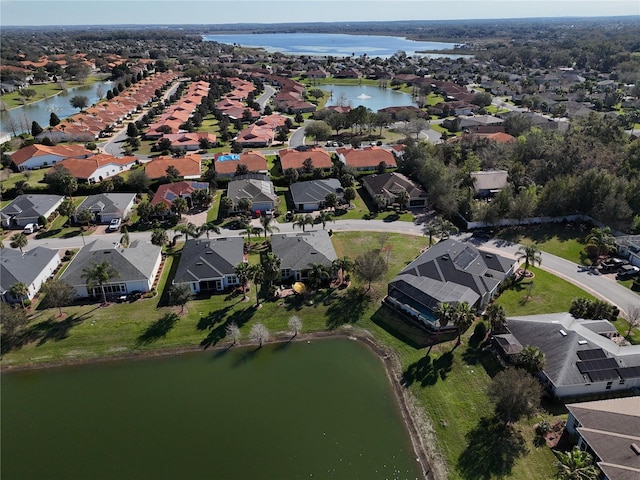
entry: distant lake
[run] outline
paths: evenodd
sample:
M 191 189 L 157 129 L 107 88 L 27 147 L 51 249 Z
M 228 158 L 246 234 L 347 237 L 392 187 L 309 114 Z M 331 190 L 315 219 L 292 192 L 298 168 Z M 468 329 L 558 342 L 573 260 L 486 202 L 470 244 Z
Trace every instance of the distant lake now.
M 377 86 L 369 85 L 342 85 L 329 84 L 325 85 L 318 85 L 318 88 L 330 92 L 331 97 L 327 102 L 327 106 L 337 105 L 341 103 L 348 105 L 355 108 L 361 105 L 370 109 L 374 112 L 387 107 L 404 106 L 408 106 L 415 105 L 411 95 L 388 88 L 384 89 Z
M 360 56 L 364 54 L 368 56 L 386 58 L 399 51 L 403 51 L 410 56 L 415 55 L 417 51 L 453 49 L 455 44 L 451 43 L 418 41 L 414 41 L 403 37 L 366 35 L 304 33 L 266 34 L 238 34 L 204 35 L 203 40 L 208 41 L 214 41 L 226 44 L 235 44 L 247 47 L 263 48 L 269 52 L 280 52 L 285 54 L 319 56 Z M 425 54 L 425 56 L 434 57 L 444 56 L 453 58 L 457 58 L 466 55 L 449 55 Z

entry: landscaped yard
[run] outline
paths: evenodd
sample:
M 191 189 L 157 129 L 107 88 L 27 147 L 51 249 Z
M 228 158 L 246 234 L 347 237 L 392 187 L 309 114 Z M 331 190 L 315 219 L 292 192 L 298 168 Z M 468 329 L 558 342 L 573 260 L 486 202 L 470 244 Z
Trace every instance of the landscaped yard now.
M 473 335 L 475 325 L 462 338 L 462 345 L 455 348 L 451 341 L 433 347 L 428 354 L 424 348 L 417 348 L 397 337 L 409 338 L 415 333 L 389 311 L 380 307 L 379 301 L 386 294 L 386 283 L 426 247 L 426 238 L 396 234 L 337 232 L 332 237 L 338 256 L 347 255 L 353 259 L 369 249 L 382 249 L 390 267 L 382 280 L 373 283 L 371 296 L 364 296 L 357 280 L 346 290 L 321 291 L 310 295 L 311 306 L 298 296 L 276 301 L 265 301 L 260 309 L 255 309 L 255 289 L 252 285 L 248 301 L 243 302 L 241 294 L 204 297 L 191 301 L 177 323 L 168 325 L 160 319 L 170 311 L 180 312 L 180 308 L 167 306 L 166 280 L 175 272 L 178 259 L 169 254 L 159 289 L 160 294 L 154 298 L 103 307 L 84 305 L 65 308 L 66 318 L 55 319 L 56 310 L 36 310 L 30 332 L 31 342 L 20 349 L 5 353 L 2 360 L 3 365 L 96 357 L 172 348 L 206 348 L 225 345 L 225 326 L 232 321 L 240 326 L 245 339 L 252 323 L 259 319 L 278 338 L 288 338 L 287 320 L 295 314 L 303 320 L 303 333 L 342 327 L 368 330 L 385 346 L 397 352 L 402 368 L 404 382 L 433 424 L 436 437 L 433 441 L 448 462 L 451 479 L 470 479 L 486 473 L 488 477 L 547 479 L 553 476 L 553 455 L 550 450 L 533 444 L 533 426 L 540 417 L 518 422 L 505 441 L 503 428 L 481 419 L 491 417 L 492 410 L 485 392 L 498 367 L 490 355 L 479 348 L 482 339 Z M 520 306 L 524 291 L 515 289 L 506 292 L 500 299 L 510 315 L 551 312 L 566 309 L 573 296 L 589 296 L 538 269 L 533 269 L 536 274 L 531 300 Z M 520 434 L 526 446 L 526 453 L 511 456 L 504 448 L 512 440 L 517 443 Z

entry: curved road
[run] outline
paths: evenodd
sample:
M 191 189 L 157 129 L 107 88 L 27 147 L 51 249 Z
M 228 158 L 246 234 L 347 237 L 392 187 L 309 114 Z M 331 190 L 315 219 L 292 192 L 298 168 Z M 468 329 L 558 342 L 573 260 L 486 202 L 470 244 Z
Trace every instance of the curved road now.
M 574 263 L 543 251 L 540 268 L 562 278 L 599 298 L 613 303 L 624 313 L 633 305 L 640 305 L 640 296 L 627 288 L 619 284 L 610 276 L 593 274 Z M 327 228 L 337 232 L 353 231 L 376 232 L 391 232 L 418 236 L 422 236 L 422 225 L 406 222 L 386 222 L 382 220 L 338 220 L 327 224 Z M 462 241 L 466 240 L 485 250 L 515 259 L 516 253 L 520 245 L 500 240 L 493 240 L 483 241 L 472 237 L 466 233 L 452 238 Z M 56 249 L 79 248 L 83 246 L 83 240 L 81 236 L 63 239 L 57 238 L 29 239 L 29 247 L 40 246 Z M 118 242 L 120 238 L 120 233 L 84 236 L 84 243 L 98 239 L 109 242 Z M 130 240 L 150 241 L 151 232 L 129 232 Z M 288 233 L 301 230 L 294 230 L 292 223 L 277 224 L 281 233 Z M 236 237 L 241 233 L 237 230 L 222 229 L 220 237 Z

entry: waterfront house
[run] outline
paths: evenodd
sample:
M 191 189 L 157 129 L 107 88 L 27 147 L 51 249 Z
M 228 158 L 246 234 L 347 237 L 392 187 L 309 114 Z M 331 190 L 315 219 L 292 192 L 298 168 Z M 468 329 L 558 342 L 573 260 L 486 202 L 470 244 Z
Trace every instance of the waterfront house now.
M 384 300 L 385 304 L 399 312 L 418 325 L 432 329 L 441 328 L 435 315 L 439 303 L 468 303 L 474 310 L 481 311 L 497 293 L 499 286 L 513 274 L 515 262 L 502 256 L 485 252 L 468 243 L 448 239 L 441 241 L 427 250 L 402 270 L 388 285 L 388 293 Z
M 328 233 L 323 230 L 313 230 L 291 234 L 276 234 L 271 236 L 271 251 L 281 259 L 281 275 L 282 281 L 292 282 L 301 281 L 308 279 L 309 264 L 318 263 L 329 268 L 337 257 L 336 253 Z
M 33 144 L 21 148 L 11 155 L 12 164 L 16 170 L 21 171 L 31 169 L 35 169 L 53 165 L 67 158 L 87 158 L 93 156 L 95 153 L 87 149 L 80 145 L 61 145 L 49 146 L 41 144 Z
M 188 239 L 185 243 L 181 254 L 173 284 L 187 284 L 193 293 L 214 292 L 222 291 L 239 284 L 236 274 L 235 267 L 244 261 L 243 256 L 244 240 L 240 237 L 231 237 L 229 238 L 201 239 Z
M 6 248 L 0 250 L 0 300 L 11 303 L 21 302 L 20 298 L 13 297 L 10 293 L 11 287 L 17 283 L 22 283 L 28 288 L 26 298 L 32 300 L 46 281 L 52 277 L 61 262 L 59 251 L 38 246 L 22 253 L 18 250 Z
M 112 243 L 99 240 L 95 240 L 83 247 L 71 261 L 60 278 L 74 287 L 76 298 L 83 298 L 91 296 L 100 298 L 101 290 L 98 286 L 89 293 L 86 280 L 83 276 L 84 270 L 94 264 L 98 264 L 106 261 L 119 273 L 111 279 L 103 286 L 108 297 L 116 298 L 134 292 L 147 292 L 152 289 L 157 276 L 160 272 L 162 256 L 160 247 L 137 240 L 132 241 L 127 248 L 123 248 L 118 242 Z

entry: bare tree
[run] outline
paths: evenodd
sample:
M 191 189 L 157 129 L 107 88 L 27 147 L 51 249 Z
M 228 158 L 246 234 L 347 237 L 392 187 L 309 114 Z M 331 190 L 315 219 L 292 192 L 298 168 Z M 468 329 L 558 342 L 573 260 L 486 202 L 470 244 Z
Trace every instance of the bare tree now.
M 263 343 L 269 340 L 269 332 L 267 328 L 261 323 L 257 323 L 252 326 L 250 331 L 249 336 L 251 340 L 259 343 L 259 348 L 263 347 Z
M 640 326 L 640 304 L 629 307 L 627 313 L 627 320 L 629 327 L 626 336 L 630 336 L 632 329 Z
M 241 332 L 239 328 L 234 321 L 226 326 L 225 331 L 226 335 L 232 342 L 231 346 L 235 346 L 239 341 L 241 337 Z
M 302 321 L 299 317 L 294 315 L 289 318 L 288 324 L 289 328 L 293 331 L 293 337 L 296 337 L 302 328 Z

